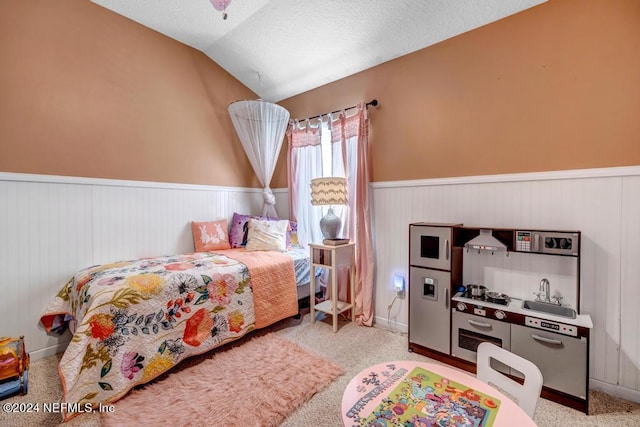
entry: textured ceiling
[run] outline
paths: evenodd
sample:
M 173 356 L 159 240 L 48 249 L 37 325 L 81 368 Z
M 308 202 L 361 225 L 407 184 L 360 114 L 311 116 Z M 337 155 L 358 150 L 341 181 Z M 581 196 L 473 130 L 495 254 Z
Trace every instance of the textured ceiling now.
M 545 2 L 546 0 L 261 0 L 232 0 L 227 8 L 228 18 L 224 20 L 221 12 L 215 10 L 209 0 L 91 0 L 96 3 L 201 51 L 264 99 L 276 102 L 364 70 Z

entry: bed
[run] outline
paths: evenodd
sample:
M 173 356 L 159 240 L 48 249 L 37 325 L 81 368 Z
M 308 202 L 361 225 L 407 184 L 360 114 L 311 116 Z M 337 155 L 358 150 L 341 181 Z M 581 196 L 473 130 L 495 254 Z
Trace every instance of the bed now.
M 310 263 L 306 251 L 300 249 L 283 252 L 271 251 L 250 251 L 241 248 L 210 252 L 197 252 L 189 254 L 133 260 L 93 266 L 77 272 L 61 289 L 40 319 L 47 332 L 63 333 L 70 327 L 74 329 L 71 341 L 60 361 L 59 370 L 64 392 L 62 400 L 65 421 L 82 412 L 85 406 L 111 403 L 124 396 L 131 388 L 150 381 L 190 356 L 203 353 L 239 338 L 254 329 L 262 328 L 298 313 L 298 295 L 308 295 Z

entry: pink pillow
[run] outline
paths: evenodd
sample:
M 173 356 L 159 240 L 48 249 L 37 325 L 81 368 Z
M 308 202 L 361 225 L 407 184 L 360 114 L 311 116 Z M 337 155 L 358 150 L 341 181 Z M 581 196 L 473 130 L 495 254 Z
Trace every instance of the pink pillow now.
M 204 252 L 216 250 L 229 249 L 231 248 L 227 232 L 227 220 L 219 220 L 221 221 L 201 222 L 192 222 L 192 231 L 195 249 L 196 252 Z

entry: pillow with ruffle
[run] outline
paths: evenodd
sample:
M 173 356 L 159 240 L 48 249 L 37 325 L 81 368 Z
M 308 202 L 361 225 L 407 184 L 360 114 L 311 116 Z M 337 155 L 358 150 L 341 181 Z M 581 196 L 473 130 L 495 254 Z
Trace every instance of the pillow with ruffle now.
M 283 252 L 287 250 L 287 245 L 286 241 L 287 231 L 290 226 L 288 220 L 265 220 L 250 218 L 248 222 L 248 227 L 247 240 L 245 250 L 249 251 L 270 250 Z
M 247 242 L 248 222 L 251 219 L 278 221 L 282 220 L 281 218 L 273 217 L 268 217 L 253 215 L 234 213 L 232 219 L 229 235 L 229 242 L 232 248 L 238 248 L 245 247 Z M 289 221 L 289 227 L 286 238 L 287 248 L 294 247 L 300 247 L 297 236 L 297 223 L 294 221 Z
M 196 252 L 204 252 L 216 250 L 231 249 L 227 232 L 227 220 L 219 220 L 221 221 L 199 222 L 192 222 L 192 231 L 195 249 Z

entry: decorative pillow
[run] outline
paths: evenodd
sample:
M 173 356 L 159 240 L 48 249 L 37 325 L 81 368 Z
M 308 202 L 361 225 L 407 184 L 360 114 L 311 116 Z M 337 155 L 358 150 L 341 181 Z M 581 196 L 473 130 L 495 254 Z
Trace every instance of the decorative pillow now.
M 289 221 L 290 223 L 290 229 L 287 234 L 287 247 L 290 248 L 302 248 L 302 246 L 299 241 L 298 235 L 298 231 L 297 222 L 295 221 Z
M 229 234 L 229 242 L 232 248 L 246 247 L 248 232 L 248 221 L 253 218 L 253 219 L 277 221 L 281 221 L 281 218 L 273 217 L 268 217 L 253 215 L 249 215 L 234 213 Z M 297 238 L 297 224 L 295 221 L 291 221 L 286 235 L 287 248 L 294 247 L 300 247 Z M 292 239 L 296 239 L 294 244 Z
M 229 234 L 229 242 L 232 248 L 237 248 L 246 246 L 247 241 L 248 221 L 252 218 L 259 218 L 259 217 L 250 215 L 246 215 L 234 213 Z
M 229 238 L 227 234 L 227 220 L 219 220 L 221 221 L 203 222 L 192 222 L 192 231 L 195 249 L 196 252 L 204 252 L 225 249 L 230 249 Z
M 251 218 L 248 222 L 247 242 L 245 248 L 248 251 L 267 250 L 280 251 L 282 252 L 287 250 L 286 238 L 287 232 L 290 226 L 288 220 L 264 220 Z

